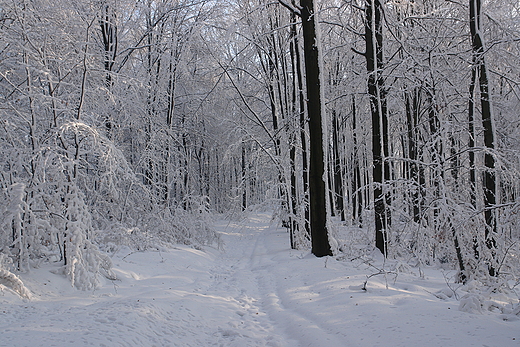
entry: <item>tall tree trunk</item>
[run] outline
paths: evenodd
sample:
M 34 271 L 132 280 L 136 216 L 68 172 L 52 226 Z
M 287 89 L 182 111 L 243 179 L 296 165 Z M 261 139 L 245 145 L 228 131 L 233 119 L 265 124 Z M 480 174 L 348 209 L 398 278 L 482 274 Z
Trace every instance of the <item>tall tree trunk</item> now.
M 298 121 L 296 117 L 301 110 L 298 107 L 298 100 L 301 95 L 301 91 L 298 86 L 298 75 L 296 71 L 297 66 L 295 62 L 301 59 L 296 54 L 297 51 L 295 47 L 297 43 L 296 37 L 297 33 L 296 28 L 296 21 L 295 14 L 291 12 L 290 43 L 291 76 L 293 76 L 291 88 L 291 112 L 293 120 L 290 124 L 291 125 L 290 134 L 290 178 L 291 190 L 292 210 L 293 220 L 291 224 L 291 248 L 297 250 L 298 246 L 296 243 L 297 236 L 299 233 L 301 224 L 299 222 L 298 213 L 299 206 L 302 207 L 302 200 L 298 195 L 296 164 L 297 142 L 297 133 L 299 129 Z
M 293 131 L 292 133 L 291 131 L 290 138 L 290 191 L 291 211 L 292 215 L 290 219 L 291 224 L 290 229 L 291 237 L 291 249 L 297 249 L 296 240 L 296 234 L 299 230 L 299 226 L 296 218 L 298 211 L 297 212 L 298 205 L 297 188 L 296 165 L 296 148 L 295 143 L 296 137 Z
M 479 86 L 482 121 L 485 151 L 484 156 L 484 164 L 485 168 L 483 176 L 484 202 L 484 215 L 486 224 L 485 235 L 485 241 L 486 245 L 491 251 L 493 258 L 495 254 L 496 242 L 494 235 L 497 229 L 496 220 L 493 213 L 493 208 L 496 202 L 495 160 L 491 152 L 494 150 L 494 138 L 493 119 L 489 89 L 489 83 L 484 56 L 484 51 L 483 39 L 481 29 L 481 0 L 469 0 L 470 22 L 470 28 L 473 58 L 472 77 L 470 92 L 474 92 L 470 96 L 470 101 L 474 96 L 475 83 L 478 81 Z M 489 274 L 493 276 L 497 275 L 494 264 L 488 264 Z M 470 102 L 470 117 L 472 116 L 474 105 L 474 100 Z
M 353 147 L 352 161 L 353 171 L 352 194 L 352 217 L 360 227 L 362 222 L 362 217 L 364 196 L 363 191 L 364 191 L 361 173 L 361 161 L 359 155 L 360 150 L 359 145 L 358 134 L 357 113 L 357 109 L 355 95 L 352 95 L 352 117 Z
M 308 154 L 306 128 L 307 123 L 305 109 L 305 101 L 301 61 L 300 46 L 297 35 L 296 16 L 294 12 L 293 12 L 291 17 L 292 21 L 291 29 L 293 37 L 295 62 L 296 64 L 295 75 L 297 86 L 299 92 L 298 98 L 299 102 L 298 106 L 299 118 L 300 141 L 302 158 L 301 157 L 302 169 L 302 198 L 303 220 L 304 229 L 305 233 L 305 237 L 310 238 L 311 233 L 310 228 L 310 218 L 309 201 L 308 197 L 309 193 L 309 165 Z M 293 0 L 291 4 L 295 5 L 295 0 Z
M 388 230 L 391 221 L 389 209 L 390 201 L 390 197 L 384 186 L 390 180 L 390 169 L 386 158 L 389 152 L 388 125 L 386 97 L 386 93 L 384 79 L 382 75 L 383 61 L 383 51 L 382 18 L 383 10 L 381 0 L 366 0 L 365 11 L 365 32 L 366 50 L 365 55 L 368 75 L 368 91 L 370 100 L 372 119 L 372 142 L 373 164 L 374 199 L 375 221 L 375 232 L 376 246 L 383 254 L 387 253 Z
M 242 144 L 241 168 L 242 170 L 242 184 L 243 188 L 242 193 L 242 211 L 245 211 L 247 208 L 247 173 L 246 168 L 247 170 L 246 163 L 246 151 L 245 144 Z
M 343 166 L 341 162 L 340 151 L 339 147 L 340 143 L 339 138 L 339 124 L 340 122 L 336 113 L 335 110 L 331 113 L 333 114 L 332 123 L 333 128 L 332 132 L 333 152 L 333 180 L 334 184 L 335 204 L 335 208 L 339 215 L 341 221 L 345 221 L 344 195 L 343 178 Z
M 442 195 L 441 189 L 441 185 L 444 180 L 444 172 L 442 166 L 442 160 L 443 146 L 442 137 L 440 133 L 440 121 L 438 115 L 436 101 L 436 91 L 433 85 L 426 85 L 426 100 L 428 105 L 429 137 L 433 142 L 430 149 L 431 162 L 429 175 L 432 188 L 433 188 L 431 193 L 433 202 L 432 207 L 433 210 L 431 224 L 437 232 L 441 239 L 445 239 L 445 231 L 439 228 L 439 219 L 438 217 L 441 212 L 438 202 Z
M 304 45 L 304 54 L 306 78 L 307 100 L 307 105 L 309 120 L 310 141 L 309 145 L 310 155 L 309 180 L 310 218 L 312 253 L 318 257 L 332 255 L 331 249 L 328 237 L 327 221 L 328 215 L 326 204 L 327 188 L 327 178 L 325 162 L 326 160 L 324 140 L 325 125 L 322 116 L 322 88 L 320 65 L 321 58 L 318 23 L 313 0 L 300 0 Z
M 113 84 L 112 77 L 112 73 L 117 53 L 117 34 L 116 15 L 115 10 L 106 3 L 103 3 L 102 13 L 99 22 L 103 44 L 104 52 L 104 67 L 106 75 L 105 78 L 105 83 L 107 90 L 111 89 Z M 105 118 L 105 128 L 109 137 L 113 126 L 113 121 L 107 111 Z

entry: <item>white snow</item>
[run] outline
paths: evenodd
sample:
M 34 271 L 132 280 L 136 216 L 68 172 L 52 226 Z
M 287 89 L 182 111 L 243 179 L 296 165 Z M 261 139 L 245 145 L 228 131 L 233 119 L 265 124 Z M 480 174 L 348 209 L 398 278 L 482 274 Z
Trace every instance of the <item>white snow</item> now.
M 328 347 L 343 346 L 520 346 L 520 322 L 516 313 L 495 312 L 492 304 L 480 305 L 479 297 L 467 295 L 461 307 L 475 306 L 476 314 L 458 310 L 465 291 L 446 284 L 446 274 L 439 270 L 410 268 L 398 273 L 384 272 L 376 276 L 382 265 L 358 261 L 338 260 L 331 257 L 316 258 L 307 252 L 290 250 L 288 234 L 282 229 L 270 224 L 270 214 L 257 213 L 244 222 L 217 222 L 216 226 L 225 244 L 222 249 L 207 248 L 203 250 L 182 246 L 170 250 L 137 252 L 121 248 L 112 258 L 118 281 L 105 280 L 100 290 L 80 291 L 72 288 L 68 279 L 52 273 L 59 265 L 48 265 L 19 276 L 31 293 L 31 299 L 23 299 L 5 287 L 0 291 L 0 346 L 296 346 Z

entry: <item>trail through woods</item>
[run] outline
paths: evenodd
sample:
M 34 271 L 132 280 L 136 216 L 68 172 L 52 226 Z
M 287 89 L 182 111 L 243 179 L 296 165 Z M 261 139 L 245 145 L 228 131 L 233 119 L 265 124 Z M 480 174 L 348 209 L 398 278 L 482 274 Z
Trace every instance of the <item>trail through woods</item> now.
M 55 267 L 47 265 L 20 276 L 32 294 L 32 299 L 24 301 L 4 287 L 0 295 L 0 346 L 282 346 L 364 346 L 518 346 L 520 342 L 520 319 L 489 310 L 471 313 L 459 311 L 459 303 L 446 284 L 446 274 L 438 270 L 408 268 L 397 274 L 376 275 L 369 278 L 365 291 L 361 289 L 363 283 L 381 264 L 337 259 L 330 257 L 316 258 L 307 252 L 289 250 L 289 238 L 285 230 L 271 224 L 269 213 L 259 213 L 242 222 L 217 221 L 216 226 L 224 243 L 221 249 L 209 248 L 201 251 L 183 245 L 171 250 L 132 252 L 128 249 L 120 249 L 113 257 L 116 281 L 105 280 L 101 289 L 88 292 L 74 290 L 64 278 L 51 272 Z M 467 292 L 452 286 L 460 299 Z

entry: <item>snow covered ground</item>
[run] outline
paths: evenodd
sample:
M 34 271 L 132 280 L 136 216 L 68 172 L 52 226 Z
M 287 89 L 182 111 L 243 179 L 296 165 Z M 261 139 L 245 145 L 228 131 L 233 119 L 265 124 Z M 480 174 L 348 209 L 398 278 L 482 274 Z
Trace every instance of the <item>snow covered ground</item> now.
M 49 265 L 20 276 L 33 295 L 30 300 L 23 300 L 4 287 L 0 293 L 0 346 L 257 346 L 310 346 L 314 347 L 383 346 L 520 346 L 520 316 L 496 312 L 490 304 L 478 314 L 459 311 L 460 299 L 466 292 L 446 284 L 445 275 L 440 270 L 411 268 L 398 274 L 375 275 L 369 278 L 365 291 L 361 288 L 367 277 L 379 271 L 364 261 L 338 261 L 331 257 L 318 259 L 305 252 L 290 250 L 286 230 L 269 225 L 269 214 L 257 213 L 244 222 L 220 222 L 216 225 L 224 242 L 222 249 L 207 248 L 202 251 L 182 246 L 172 250 L 137 252 L 121 249 L 113 256 L 114 270 L 118 277 L 116 281 L 106 280 L 100 289 L 88 293 L 72 289 L 65 278 L 51 273 L 53 266 Z

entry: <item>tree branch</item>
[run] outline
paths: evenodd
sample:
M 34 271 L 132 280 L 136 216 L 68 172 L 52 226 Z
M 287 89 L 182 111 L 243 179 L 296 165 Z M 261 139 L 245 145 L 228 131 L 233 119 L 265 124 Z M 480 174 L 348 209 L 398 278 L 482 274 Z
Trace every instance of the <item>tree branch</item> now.
M 291 5 L 287 3 L 283 0 L 278 0 L 279 4 L 280 4 L 288 9 L 293 13 L 301 17 L 301 8 L 295 4 Z M 292 6 L 294 5 L 295 7 Z
M 366 56 L 366 53 L 361 52 L 356 49 L 352 47 L 351 48 L 351 49 L 353 52 L 363 56 Z

